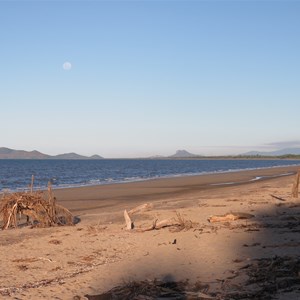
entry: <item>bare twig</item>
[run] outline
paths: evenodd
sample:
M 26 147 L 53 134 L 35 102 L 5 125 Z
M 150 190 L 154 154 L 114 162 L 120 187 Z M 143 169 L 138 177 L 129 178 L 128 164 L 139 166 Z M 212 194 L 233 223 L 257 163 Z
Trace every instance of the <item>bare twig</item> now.
M 270 196 L 278 200 L 282 201 L 286 201 L 286 199 L 276 196 L 272 194 L 270 194 Z
M 299 181 L 300 179 L 300 171 L 298 171 L 295 177 L 295 180 L 293 184 L 292 193 L 292 197 L 297 198 L 298 198 Z

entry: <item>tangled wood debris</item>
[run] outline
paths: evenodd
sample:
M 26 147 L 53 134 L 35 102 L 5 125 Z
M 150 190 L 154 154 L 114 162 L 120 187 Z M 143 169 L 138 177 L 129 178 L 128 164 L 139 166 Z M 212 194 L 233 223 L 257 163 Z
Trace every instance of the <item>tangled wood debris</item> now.
M 33 226 L 42 227 L 47 227 L 61 225 L 73 225 L 73 216 L 69 210 L 56 203 L 56 199 L 53 195 L 51 184 L 48 185 L 48 193 L 41 191 L 32 191 L 32 187 L 30 192 L 18 192 L 3 195 L 0 204 L 0 215 L 2 218 L 2 229 L 4 230 L 11 227 L 16 228 L 20 225 L 22 215 L 27 216 L 27 223 L 29 223 L 29 219 L 31 218 Z
M 253 264 L 249 267 L 248 272 L 249 277 L 248 284 L 258 283 L 262 287 L 268 290 L 272 290 L 275 294 L 276 290 L 285 289 L 294 285 L 300 285 L 300 279 L 299 275 L 300 265 L 300 257 L 298 256 L 294 257 L 288 256 L 279 257 L 281 256 L 275 256 L 272 258 L 264 258 L 255 260 Z
M 191 220 L 185 220 L 178 211 L 177 213 L 176 211 L 176 217 L 159 221 L 156 219 L 153 223 L 153 224 L 148 227 L 139 229 L 137 229 L 137 231 L 142 232 L 154 230 L 157 230 L 166 227 L 170 227 L 170 231 L 175 232 L 186 230 L 193 228 L 193 224 Z
M 236 300 L 249 299 L 275 299 L 274 295 L 278 295 L 279 293 L 282 295 L 286 293 L 287 297 L 283 299 L 299 299 L 300 295 L 299 289 L 300 285 L 299 268 L 300 270 L 300 256 L 293 257 L 287 256 L 278 257 L 280 256 L 276 256 L 272 258 L 263 258 L 255 260 L 251 263 L 244 266 L 237 272 L 236 277 L 241 276 L 243 272 L 246 272 L 248 279 L 246 283 L 242 286 L 237 287 L 236 291 L 231 290 L 234 285 L 228 283 L 229 292 L 224 290 L 223 299 L 232 299 Z M 292 292 L 297 293 L 299 296 L 290 296 L 287 294 Z
M 170 230 L 174 232 L 180 231 L 185 229 L 186 230 L 193 228 L 193 222 L 190 220 L 185 220 L 178 211 L 177 213 L 176 211 L 176 217 L 171 218 L 158 221 L 158 219 L 155 219 L 152 224 L 147 227 L 143 228 L 135 228 L 135 225 L 130 216 L 129 213 L 133 211 L 135 212 L 139 212 L 145 209 L 146 207 L 147 211 L 150 207 L 150 205 L 148 204 L 144 204 L 128 212 L 125 209 L 124 213 L 124 217 L 126 225 L 126 229 L 128 230 L 132 230 L 134 229 L 138 232 L 142 232 L 161 229 L 166 227 L 170 227 Z M 140 209 L 143 208 L 142 210 Z
M 151 280 L 147 281 L 132 282 L 119 286 L 115 287 L 108 292 L 98 295 L 85 295 L 90 300 L 104 300 L 111 299 L 134 300 L 152 300 L 159 299 L 180 300 L 213 299 L 217 299 L 207 293 L 209 286 L 196 284 L 192 286 L 186 281 L 172 282 L 164 282 L 156 280 L 150 281 Z

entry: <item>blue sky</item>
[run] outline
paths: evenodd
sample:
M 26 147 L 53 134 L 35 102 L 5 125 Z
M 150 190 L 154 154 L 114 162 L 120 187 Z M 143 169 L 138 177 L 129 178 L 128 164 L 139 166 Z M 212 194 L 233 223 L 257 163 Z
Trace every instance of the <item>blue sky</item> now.
M 95 153 L 108 157 L 128 157 L 172 154 L 178 149 L 186 149 L 192 153 L 212 155 L 238 153 L 255 149 L 270 150 L 287 145 L 299 144 L 300 80 L 300 2 L 295 1 L 30 1 L 0 1 L 0 99 L 1 103 L 0 132 L 0 146 L 30 150 L 36 149 L 51 154 L 75 151 L 82 154 L 90 155 Z M 63 65 L 66 61 L 72 64 L 71 70 L 64 70 Z

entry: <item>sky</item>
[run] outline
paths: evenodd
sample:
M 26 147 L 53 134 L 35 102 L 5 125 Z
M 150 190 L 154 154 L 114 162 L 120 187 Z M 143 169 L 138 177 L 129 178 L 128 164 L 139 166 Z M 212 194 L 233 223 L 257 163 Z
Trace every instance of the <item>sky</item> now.
M 201 155 L 217 155 L 242 153 L 252 150 L 269 150 L 300 145 L 299 129 L 300 125 L 300 1 L 221 1 L 96 1 L 25 1 L 10 1 L 0 0 L 0 146 L 16 149 L 37 150 L 49 154 L 75 152 L 85 155 L 98 154 L 105 157 L 140 157 L 156 155 L 170 155 L 180 148 Z

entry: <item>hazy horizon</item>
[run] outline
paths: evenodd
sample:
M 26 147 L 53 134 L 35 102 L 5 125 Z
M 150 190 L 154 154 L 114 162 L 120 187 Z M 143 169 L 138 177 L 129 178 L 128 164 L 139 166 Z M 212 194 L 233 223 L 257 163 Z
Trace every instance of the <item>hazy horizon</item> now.
M 157 156 L 168 157 L 173 155 L 179 151 L 186 151 L 191 154 L 202 156 L 221 156 L 242 155 L 248 153 L 246 152 L 255 151 L 264 152 L 268 153 L 269 152 L 287 149 L 300 149 L 300 145 L 295 143 L 291 146 L 286 145 L 285 147 L 273 148 L 275 147 L 266 146 L 263 148 L 257 149 L 259 148 L 250 148 L 249 151 L 244 151 L 233 153 L 235 152 L 214 152 L 212 151 L 208 152 L 202 151 L 201 153 L 197 152 L 189 151 L 189 149 L 185 149 L 183 148 L 174 150 L 173 152 L 163 153 L 165 154 L 159 153 L 153 153 L 147 152 L 143 155 L 139 155 L 133 156 L 135 155 L 128 156 L 124 155 L 116 156 L 105 156 L 100 153 L 79 153 L 71 150 L 68 152 L 50 153 L 41 151 L 37 148 L 23 149 L 24 148 L 16 149 L 11 150 L 18 150 L 31 152 L 32 151 L 37 151 L 47 155 L 53 156 L 72 153 L 76 153 L 76 154 L 89 157 L 94 155 L 98 155 L 108 159 L 119 159 L 125 158 L 123 159 L 132 158 L 149 158 Z M 9 148 L 8 146 L 3 148 Z
M 199 155 L 233 155 L 253 150 L 270 151 L 299 145 L 299 103 L 300 1 L 85 1 L 26 1 L 0 1 L 1 63 L 0 80 L 1 84 L 0 95 L 1 102 L 0 137 L 1 145 L 14 149 L 35 150 L 52 155 L 73 152 L 89 156 L 95 154 L 112 158 L 129 157 L 146 157 L 156 155 L 170 155 L 180 148 Z

